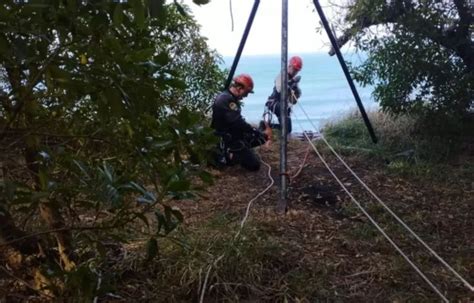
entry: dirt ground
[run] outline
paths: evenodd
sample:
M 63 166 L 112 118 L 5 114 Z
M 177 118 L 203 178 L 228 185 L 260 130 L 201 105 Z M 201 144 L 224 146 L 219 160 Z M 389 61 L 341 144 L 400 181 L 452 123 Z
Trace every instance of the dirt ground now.
M 306 281 L 308 290 L 314 283 L 318 294 L 313 296 L 309 290 L 301 301 L 314 301 L 320 299 L 350 302 L 384 301 L 398 302 L 402 301 L 425 302 L 441 301 L 435 292 L 374 227 L 335 180 L 306 142 L 292 139 L 288 145 L 288 167 L 290 179 L 288 195 L 289 208 L 285 215 L 275 212 L 279 196 L 279 169 L 278 144 L 273 144 L 270 149 L 260 148 L 258 152 L 264 162 L 271 166 L 270 174 L 276 183 L 266 192 L 252 203 L 248 221 L 264 230 L 267 236 L 274 237 L 292 249 L 283 253 L 294 268 L 305 268 L 313 273 Z M 429 181 L 425 179 L 405 178 L 387 172 L 386 163 L 349 157 L 345 160 L 369 187 L 435 251 L 470 283 L 474 282 L 473 198 L 474 188 L 473 180 L 450 178 L 446 181 Z M 403 251 L 451 302 L 474 302 L 474 294 L 436 259 L 387 213 L 367 191 L 359 184 L 336 158 L 325 151 L 327 162 L 347 188 Z M 258 172 L 248 172 L 238 166 L 212 171 L 216 178 L 215 184 L 202 194 L 200 201 L 180 204 L 180 208 L 184 211 L 187 225 L 196 225 L 218 214 L 232 214 L 239 218 L 243 217 L 249 202 L 270 184 L 269 168 L 264 164 Z
M 237 232 L 249 206 L 249 215 L 244 227 L 252 226 L 245 235 L 258 232 L 258 236 L 246 241 L 244 245 L 254 245 L 254 241 L 270 239 L 279 244 L 281 251 L 272 253 L 271 262 L 263 264 L 261 258 L 255 263 L 258 274 L 254 280 L 262 285 L 247 285 L 243 288 L 259 290 L 252 293 L 237 289 L 230 292 L 234 297 L 224 296 L 227 302 L 440 302 L 440 297 L 370 222 L 336 181 L 307 143 L 293 138 L 288 145 L 288 208 L 286 214 L 275 211 L 279 200 L 279 146 L 274 142 L 269 149 L 263 147 L 257 150 L 262 159 L 262 168 L 257 172 L 249 172 L 238 166 L 210 171 L 215 177 L 215 183 L 201 192 L 197 200 L 175 201 L 185 216 L 184 229 L 191 232 Z M 472 284 L 474 280 L 474 217 L 472 209 L 474 200 L 474 180 L 462 171 L 461 161 L 473 161 L 474 155 L 467 153 L 458 164 L 454 163 L 443 179 L 405 177 L 390 172 L 387 162 L 353 156 L 344 157 L 347 163 L 383 202 L 464 278 Z M 112 251 L 120 254 L 113 257 L 108 272 L 115 272 L 119 278 L 116 296 L 103 296 L 104 302 L 128 302 L 139 300 L 158 302 L 200 301 L 196 285 L 202 285 L 207 268 L 213 270 L 203 302 L 222 302 L 223 297 L 216 293 L 216 267 L 210 267 L 190 254 L 173 254 L 177 249 L 162 253 L 155 264 L 142 265 L 145 239 L 139 239 L 128 245 Z M 329 151 L 324 150 L 323 155 L 331 168 L 354 197 L 403 251 L 450 302 L 474 302 L 474 294 L 390 216 Z M 203 227 L 214 219 L 225 216 L 230 219 L 228 229 Z M 230 285 L 236 277 L 235 266 L 240 266 L 238 255 L 226 269 L 232 274 L 220 279 Z M 246 255 L 246 266 L 253 266 L 251 256 Z M 265 268 L 263 274 L 260 268 L 270 265 L 276 268 Z M 179 264 L 178 258 L 190 258 Z M 255 245 L 254 252 L 264 246 Z

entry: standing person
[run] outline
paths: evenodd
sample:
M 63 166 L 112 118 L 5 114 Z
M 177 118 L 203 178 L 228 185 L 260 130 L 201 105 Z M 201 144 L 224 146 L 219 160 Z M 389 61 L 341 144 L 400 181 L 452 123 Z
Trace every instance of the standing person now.
M 302 58 L 298 56 L 294 56 L 290 58 L 288 68 L 288 111 L 286 116 L 288 133 L 291 133 L 292 129 L 291 112 L 291 106 L 297 102 L 301 95 L 301 90 L 298 85 L 301 77 L 296 75 L 301 71 L 303 64 Z M 271 127 L 280 129 L 281 127 L 280 105 L 281 89 L 281 71 L 276 78 L 275 81 L 272 93 L 269 97 L 265 105 L 266 107 L 266 112 L 270 112 L 276 115 L 280 124 L 272 124 Z
M 253 93 L 253 89 L 254 85 L 251 76 L 247 74 L 241 74 L 234 77 L 229 89 L 224 91 L 217 96 L 212 106 L 212 118 L 211 127 L 215 129 L 216 133 L 221 139 L 218 160 L 219 164 L 223 164 L 232 165 L 238 163 L 243 167 L 251 171 L 257 171 L 260 167 L 260 160 L 252 148 L 263 144 L 267 141 L 267 136 L 246 122 L 241 113 L 241 103 L 243 98 L 247 97 L 249 93 Z

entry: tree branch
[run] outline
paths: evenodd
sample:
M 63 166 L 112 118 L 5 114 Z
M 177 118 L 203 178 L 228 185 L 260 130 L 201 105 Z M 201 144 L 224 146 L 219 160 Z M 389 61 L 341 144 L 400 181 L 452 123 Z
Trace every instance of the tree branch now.
M 459 18 L 456 23 L 446 29 L 442 30 L 434 27 L 432 23 L 416 14 L 412 1 L 408 0 L 399 0 L 394 2 L 380 13 L 374 16 L 374 13 L 362 12 L 357 15 L 359 16 L 354 16 L 354 24 L 343 33 L 337 40 L 338 47 L 342 47 L 358 33 L 371 26 L 392 23 L 397 23 L 401 24 L 401 18 L 408 16 L 416 18 L 416 21 L 405 25 L 408 31 L 421 34 L 439 45 L 456 53 L 464 63 L 468 72 L 474 71 L 474 44 L 471 39 L 469 30 L 470 26 L 473 22 L 473 18 L 464 0 L 453 0 L 456 7 Z M 334 47 L 328 52 L 331 56 L 335 54 Z M 348 10 L 354 9 L 354 5 L 353 7 Z
M 0 102 L 6 111 L 11 111 L 12 109 L 12 105 L 7 93 L 4 90 L 0 89 Z
M 55 57 L 59 54 L 63 47 L 60 46 L 46 59 L 42 67 L 38 71 L 31 79 L 24 89 L 25 94 L 22 96 L 18 96 L 17 101 L 13 109 L 13 114 L 0 133 L 0 139 L 4 136 L 5 132 L 11 125 L 14 121 L 21 110 L 24 104 L 26 99 L 30 97 L 33 91 L 33 89 L 38 83 L 41 77 L 47 68 L 51 63 Z M 9 95 L 16 94 L 20 90 L 21 84 L 20 73 L 19 69 L 6 68 L 9 75 L 9 79 L 12 86 L 12 91 Z
M 23 241 L 23 239 L 27 237 L 26 233 L 22 230 L 18 229 L 14 222 L 10 214 L 6 209 L 0 208 L 0 247 L 5 246 L 10 246 L 15 243 L 19 245 L 13 245 L 13 248 L 19 251 L 23 254 L 30 254 L 35 253 L 37 249 L 37 245 L 38 241 L 34 235 L 28 238 L 33 238 L 33 240 L 22 242 L 24 243 L 17 243 Z
M 5 267 L 1 266 L 0 267 L 7 275 L 23 284 L 26 287 L 42 296 L 43 296 L 51 300 L 52 299 L 54 299 L 54 297 L 46 293 L 40 291 L 34 287 L 24 280 L 16 276 L 12 273 L 8 271 Z
M 378 16 L 377 15 L 375 19 L 373 14 L 360 14 L 360 17 L 354 20 L 354 24 L 343 33 L 337 40 L 337 44 L 340 48 L 346 44 L 356 33 L 361 31 L 364 29 L 374 25 L 378 25 L 392 23 L 396 23 L 398 19 L 412 9 L 412 5 L 411 1 L 398 0 L 400 1 L 395 1 L 389 6 Z M 329 53 L 332 57 L 335 53 L 335 51 L 332 46 Z
M 26 239 L 34 238 L 43 235 L 61 232 L 67 231 L 78 230 L 101 230 L 117 228 L 118 226 L 113 225 L 111 226 L 79 226 L 73 227 L 75 226 L 57 228 L 25 235 L 19 238 L 8 241 L 9 242 L 0 243 L 0 247 L 7 246 L 17 243 Z

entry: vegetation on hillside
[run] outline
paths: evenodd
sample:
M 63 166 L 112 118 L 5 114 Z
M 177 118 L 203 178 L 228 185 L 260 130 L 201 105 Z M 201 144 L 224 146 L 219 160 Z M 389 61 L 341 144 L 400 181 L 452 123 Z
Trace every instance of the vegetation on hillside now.
M 382 0 L 377 1 L 351 0 L 339 5 L 341 19 L 336 22 L 339 28 L 338 43 L 342 45 L 352 41 L 357 49 L 368 54 L 368 59 L 360 66 L 354 67 L 352 71 L 356 80 L 363 85 L 375 85 L 374 96 L 384 110 L 397 114 L 406 114 L 415 115 L 419 126 L 438 134 L 448 136 L 463 129 L 466 114 L 473 102 L 474 80 L 474 42 L 472 38 L 472 29 L 474 18 L 470 1 L 463 0 L 438 1 L 434 0 L 424 1 L 403 0 L 389 1 Z
M 190 180 L 210 181 L 210 175 L 201 164 L 206 163 L 208 147 L 215 143 L 203 111 L 223 82 L 223 74 L 219 67 L 219 55 L 208 49 L 205 39 L 199 35 L 199 27 L 186 13 L 187 8 L 175 3 L 166 6 L 163 1 L 156 1 L 149 7 L 139 0 L 122 3 L 110 1 L 8 1 L 0 6 L 0 161 L 0 251 L 10 274 L 18 277 L 18 281 L 32 281 L 25 284 L 44 296 L 74 296 L 88 299 L 106 290 L 96 283 L 102 275 L 100 268 L 107 257 L 107 245 L 128 240 L 139 235 L 149 238 L 148 247 L 150 260 L 156 253 L 159 239 L 173 230 L 182 219 L 181 213 L 173 207 L 172 199 L 189 195 L 195 189 Z
M 264 200 L 257 219 L 250 219 L 238 238 L 234 237 L 247 202 L 268 184 L 265 170 L 250 175 L 229 167 L 208 192 L 203 191 L 220 173 L 206 167 L 209 149 L 217 143 L 206 123 L 208 105 L 224 81 L 219 55 L 208 48 L 187 8 L 178 1 L 141 1 L 10 0 L 0 6 L 0 261 L 0 297 L 8 301 L 58 300 L 62 301 L 129 300 L 194 301 L 205 297 L 221 301 L 255 300 L 260 301 L 369 300 L 433 300 L 433 293 L 411 280 L 412 272 L 358 213 L 319 162 L 308 160 L 299 181 L 289 184 L 293 210 L 284 220 L 271 210 L 278 195 L 276 186 Z M 352 69 L 355 78 L 363 84 L 376 84 L 375 97 L 389 114 L 376 113 L 371 117 L 381 142 L 377 147 L 371 144 L 357 114 L 325 128 L 326 137 L 365 172 L 372 185 L 391 189 L 383 192 L 399 209 L 427 238 L 465 275 L 468 261 L 466 222 L 471 222 L 468 196 L 474 172 L 470 161 L 472 116 L 467 115 L 473 90 L 472 41 L 465 38 L 473 19 L 466 14 L 467 1 L 413 1 L 353 1 L 347 8 L 341 44 L 355 37 L 356 46 L 370 55 L 363 65 Z M 413 248 L 413 255 L 441 281 L 451 295 L 461 301 L 469 296 Z M 301 141 L 290 145 L 290 165 L 305 159 Z M 264 156 L 275 168 L 278 164 L 276 145 Z M 377 25 L 383 28 L 381 36 L 370 31 Z M 402 242 L 407 240 L 390 225 Z M 436 175 L 433 185 L 424 182 Z M 200 5 L 209 0 L 193 0 Z M 426 201 L 427 194 L 436 201 Z

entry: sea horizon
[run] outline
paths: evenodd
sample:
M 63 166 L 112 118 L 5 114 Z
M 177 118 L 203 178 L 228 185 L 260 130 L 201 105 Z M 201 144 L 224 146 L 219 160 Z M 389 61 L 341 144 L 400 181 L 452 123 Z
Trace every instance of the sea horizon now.
M 337 120 L 353 111 L 359 111 L 351 90 L 336 56 L 331 56 L 323 52 L 313 52 L 311 53 L 297 53 L 303 60 L 303 68 L 299 74 L 301 76 L 300 87 L 302 91 L 302 96 L 298 101 L 304 111 L 297 104 L 293 108 L 292 120 L 294 132 L 317 131 L 327 123 L 331 121 Z M 264 105 L 273 89 L 275 79 L 281 68 L 281 54 L 250 54 L 241 56 L 235 74 L 244 73 L 250 74 L 254 81 L 254 93 L 243 100 L 242 114 L 248 123 L 257 124 L 261 120 L 264 110 Z M 366 111 L 373 110 L 378 108 L 372 97 L 373 87 L 362 87 L 354 82 Z M 357 65 L 361 63 L 365 56 L 359 53 L 344 53 L 345 60 Z M 234 56 L 223 56 L 224 66 L 229 70 L 234 60 Z M 304 112 L 308 113 L 308 120 Z M 288 54 L 289 57 L 297 54 Z

